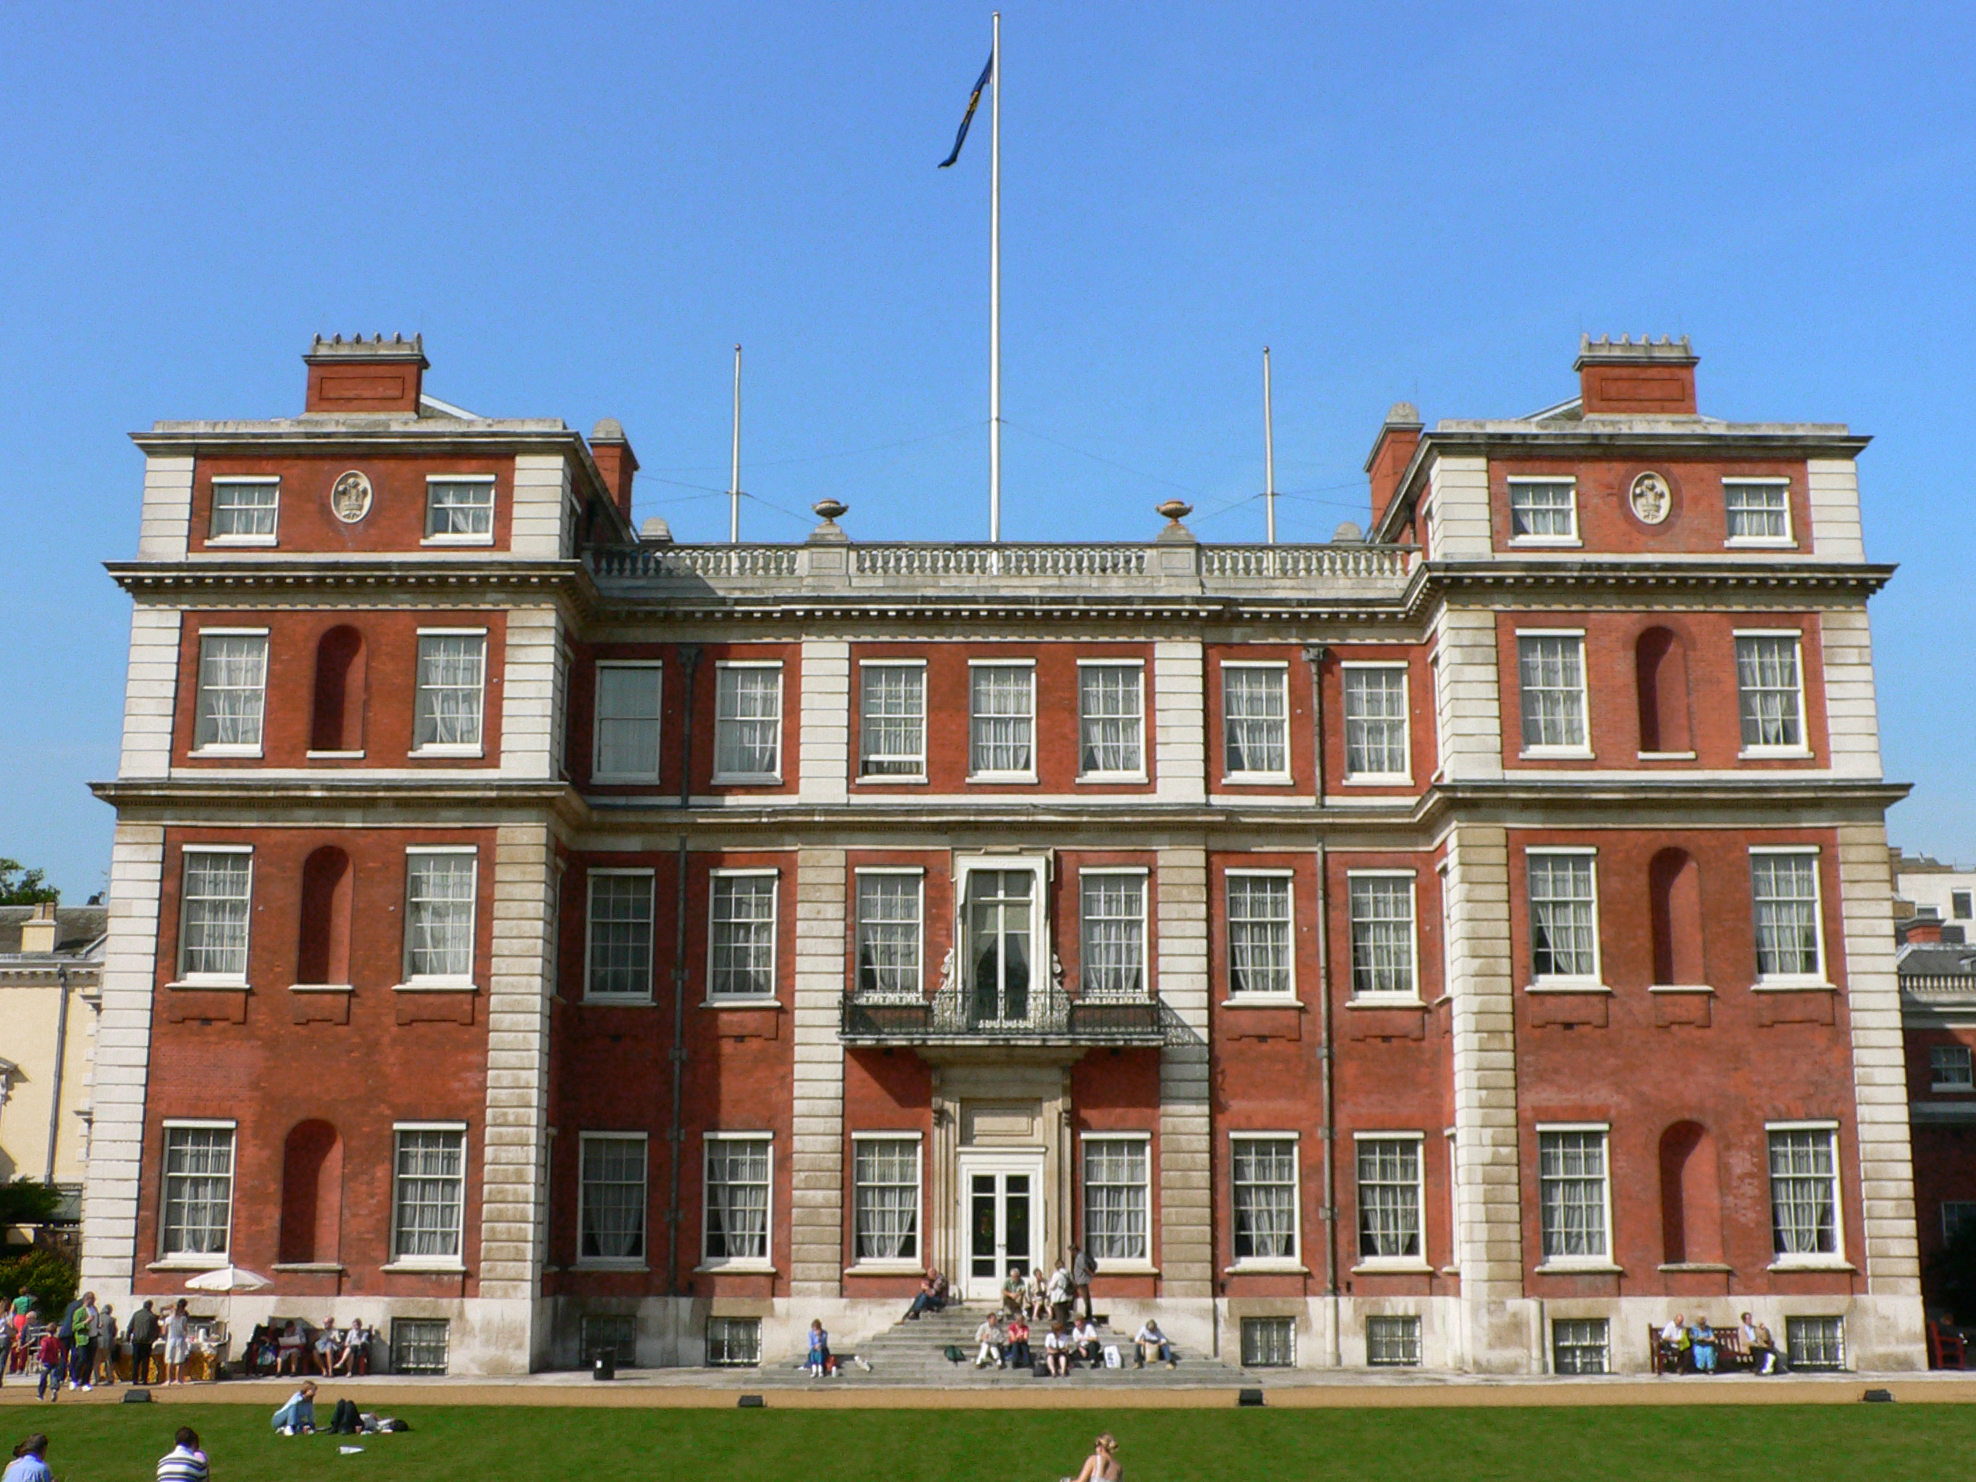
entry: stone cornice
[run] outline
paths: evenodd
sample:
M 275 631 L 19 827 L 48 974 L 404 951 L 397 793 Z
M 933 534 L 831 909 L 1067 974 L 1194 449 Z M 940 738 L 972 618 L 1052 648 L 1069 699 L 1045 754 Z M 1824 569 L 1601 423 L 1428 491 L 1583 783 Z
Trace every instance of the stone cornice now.
M 1623 820 L 1637 823 L 1667 815 L 1700 821 L 1743 827 L 1825 826 L 1859 819 L 1882 820 L 1887 809 L 1910 793 L 1910 784 L 1825 776 L 1791 777 L 1772 772 L 1731 780 L 1683 781 L 1676 775 L 1645 780 L 1586 781 L 1581 776 L 1553 782 L 1531 777 L 1437 783 L 1429 788 L 1414 816 L 1422 822 L 1444 827 L 1463 822 L 1552 827 L 1570 826 L 1578 819 L 1591 819 L 1587 826 L 1608 826 Z M 1806 822 L 1805 813 L 1816 813 L 1816 821 Z M 1795 815 L 1778 822 L 1776 815 Z
M 1652 560 L 1580 558 L 1561 559 L 1497 558 L 1484 561 L 1424 562 L 1409 593 L 1411 612 L 1437 598 L 1468 597 L 1553 600 L 1562 594 L 1587 599 L 1652 597 L 1659 605 L 1687 593 L 1703 600 L 1702 605 L 1732 605 L 1738 595 L 1773 605 L 1778 598 L 1815 596 L 1863 599 L 1881 591 L 1897 570 L 1892 564 L 1791 561 L 1685 559 L 1674 556 Z
M 374 597 L 399 593 L 409 598 L 453 597 L 470 592 L 485 601 L 562 599 L 587 617 L 599 603 L 595 582 L 579 562 L 483 558 L 447 559 L 410 555 L 397 559 L 386 556 L 347 560 L 229 556 L 166 562 L 104 562 L 113 580 L 136 599 L 173 605 L 226 606 L 243 597 L 251 605 L 281 606 L 288 599 L 322 595 Z

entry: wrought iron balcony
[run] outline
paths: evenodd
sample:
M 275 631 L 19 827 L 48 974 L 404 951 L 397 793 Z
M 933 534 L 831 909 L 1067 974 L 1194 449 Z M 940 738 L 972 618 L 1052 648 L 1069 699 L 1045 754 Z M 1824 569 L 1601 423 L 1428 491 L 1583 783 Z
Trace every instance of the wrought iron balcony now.
M 1034 984 L 1017 1003 L 987 1004 L 959 983 L 945 983 L 931 998 L 905 1001 L 847 995 L 842 1004 L 839 1039 L 848 1044 L 879 1045 L 952 1044 L 1061 1044 L 1099 1047 L 1160 1046 L 1173 1033 L 1172 1017 L 1154 997 L 1142 996 L 1128 999 L 1073 997 L 1056 981 Z

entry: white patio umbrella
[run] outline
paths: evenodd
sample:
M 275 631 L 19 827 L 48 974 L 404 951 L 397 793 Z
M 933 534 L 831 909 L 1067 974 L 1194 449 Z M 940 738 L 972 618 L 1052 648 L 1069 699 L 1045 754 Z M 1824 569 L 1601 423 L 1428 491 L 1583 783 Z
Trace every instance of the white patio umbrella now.
M 258 1290 L 272 1285 L 270 1279 L 250 1270 L 229 1264 L 194 1276 L 185 1283 L 187 1289 L 221 1294 L 228 1299 L 225 1310 L 227 1345 L 231 1342 L 230 1298 L 233 1293 Z M 213 1379 L 218 1380 L 221 1354 L 215 1353 Z

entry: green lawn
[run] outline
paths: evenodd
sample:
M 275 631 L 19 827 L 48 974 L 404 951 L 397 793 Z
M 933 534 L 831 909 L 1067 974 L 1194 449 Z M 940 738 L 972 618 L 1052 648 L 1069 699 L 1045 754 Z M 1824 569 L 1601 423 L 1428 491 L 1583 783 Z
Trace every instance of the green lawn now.
M 1295 1479 L 1512 1479 L 1516 1482 L 1771 1477 L 1799 1482 L 1949 1479 L 1966 1482 L 1976 1468 L 1976 1431 L 1966 1410 L 1950 1405 L 1348 1410 L 914 1411 L 643 1410 L 465 1407 L 400 1409 L 412 1432 L 358 1439 L 363 1455 L 339 1456 L 338 1437 L 276 1438 L 258 1407 L 173 1405 L 142 1407 L 71 1406 L 0 1410 L 8 1446 L 35 1426 L 51 1435 L 50 1461 L 60 1482 L 148 1482 L 177 1425 L 192 1424 L 202 1435 L 219 1482 L 291 1482 L 364 1476 L 437 1482 L 506 1482 L 510 1479 L 745 1479 L 749 1482 L 831 1482 L 836 1479 L 1050 1482 L 1077 1467 L 1100 1427 L 1115 1432 L 1129 1482 L 1291 1482 Z

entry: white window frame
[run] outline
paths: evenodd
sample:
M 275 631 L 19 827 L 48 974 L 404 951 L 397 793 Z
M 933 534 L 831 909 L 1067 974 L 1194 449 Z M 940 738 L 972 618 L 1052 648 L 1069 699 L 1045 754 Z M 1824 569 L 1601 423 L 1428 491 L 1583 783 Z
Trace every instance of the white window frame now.
M 857 762 L 856 777 L 859 782 L 879 784 L 903 784 L 927 782 L 928 718 L 926 674 L 927 660 L 914 658 L 876 658 L 859 661 Z M 919 714 L 919 749 L 914 755 L 868 752 L 865 742 L 869 720 L 866 705 L 866 676 L 873 669 L 918 670 L 920 677 Z M 911 772 L 866 772 L 866 762 L 913 763 Z
M 853 933 L 851 970 L 852 994 L 861 1001 L 877 1003 L 922 1001 L 925 996 L 926 956 L 926 911 L 925 868 L 918 866 L 861 866 L 853 868 L 851 901 Z M 895 995 L 866 992 L 862 980 L 862 952 L 864 921 L 862 914 L 862 879 L 869 877 L 909 877 L 915 882 L 918 900 L 918 958 L 914 985 L 910 993 L 902 991 Z
M 1725 529 L 1725 547 L 1731 549 L 1774 549 L 1795 548 L 1796 544 L 1791 495 L 1791 479 L 1781 477 L 1725 477 L 1722 482 Z M 1783 536 L 1736 536 L 1728 533 L 1729 514 L 1728 503 L 1730 488 L 1740 486 L 1763 486 L 1782 489 L 1784 493 L 1782 510 L 1784 529 Z
M 278 545 L 281 498 L 281 479 L 277 476 L 214 476 L 211 480 L 212 492 L 209 500 L 208 525 L 205 543 L 206 547 L 250 547 L 269 548 Z M 218 489 L 222 486 L 244 486 L 272 487 L 277 491 L 273 507 L 275 514 L 274 530 L 264 534 L 214 534 L 213 527 L 218 511 Z
M 414 733 L 411 754 L 415 756 L 479 757 L 484 756 L 487 734 L 487 699 L 489 656 L 489 630 L 485 627 L 422 627 L 416 630 L 414 664 Z M 480 701 L 476 740 L 470 743 L 458 742 L 419 741 L 418 736 L 427 688 L 423 682 L 423 640 L 430 638 L 455 638 L 478 637 L 481 643 L 480 668 Z
M 1537 1271 L 1613 1271 L 1618 1269 L 1614 1256 L 1616 1244 L 1613 1209 L 1613 1172 L 1611 1142 L 1611 1124 L 1607 1122 L 1578 1122 L 1574 1123 L 1537 1123 L 1534 1127 L 1537 1155 L 1537 1208 L 1539 1231 Z M 1545 1134 L 1581 1134 L 1596 1133 L 1602 1137 L 1602 1208 L 1604 1251 L 1597 1255 L 1573 1255 L 1551 1256 L 1544 1253 L 1542 1143 Z
M 701 1234 L 699 1271 L 739 1271 L 770 1273 L 774 1271 L 774 1244 L 776 1229 L 774 1209 L 775 1191 L 775 1139 L 772 1131 L 709 1131 L 702 1134 Z M 766 1147 L 766 1195 L 763 1257 L 710 1256 L 708 1252 L 710 1199 L 709 1152 L 714 1144 L 737 1141 L 758 1142 Z
M 176 980 L 171 986 L 199 986 L 244 988 L 248 986 L 252 960 L 253 931 L 254 849 L 252 845 L 189 843 L 180 849 L 180 890 Z M 246 940 L 243 949 L 243 969 L 239 974 L 223 973 L 188 973 L 185 969 L 185 953 L 187 901 L 185 878 L 189 867 L 188 856 L 196 854 L 236 854 L 249 856 L 246 914 L 245 918 Z
M 584 972 L 584 1001 L 623 1004 L 651 1004 L 654 998 L 652 984 L 656 952 L 656 919 L 655 870 L 648 867 L 604 867 L 586 869 Z M 646 990 L 640 993 L 600 992 L 594 988 L 595 910 L 595 881 L 601 878 L 642 878 L 647 884 L 648 936 L 646 951 Z
M 401 988 L 437 990 L 473 990 L 477 984 L 471 969 L 466 975 L 446 974 L 413 974 L 410 970 L 412 949 L 410 895 L 412 879 L 411 858 L 417 855 L 463 855 L 473 857 L 473 890 L 468 902 L 468 939 L 471 945 L 471 962 L 478 964 L 478 847 L 473 845 L 413 845 L 405 846 L 405 875 L 401 901 L 403 909 L 402 927 Z
M 1285 868 L 1230 868 L 1222 870 L 1223 912 L 1224 928 L 1227 934 L 1225 969 L 1228 975 L 1228 992 L 1224 1003 L 1232 1005 L 1261 1004 L 1293 1004 L 1299 1002 L 1297 988 L 1297 920 L 1295 871 Z M 1281 879 L 1288 882 L 1288 899 L 1290 910 L 1288 924 L 1288 987 L 1281 992 L 1239 991 L 1236 985 L 1233 959 L 1234 937 L 1232 913 L 1229 909 L 1228 881 L 1233 878 L 1262 878 Z
M 1592 744 L 1592 720 L 1589 701 L 1589 671 L 1586 630 L 1582 628 L 1519 628 L 1514 632 L 1517 685 L 1519 757 L 1526 759 L 1591 759 L 1594 755 Z M 1526 736 L 1527 715 L 1525 686 L 1523 681 L 1522 648 L 1525 640 L 1572 639 L 1578 641 L 1580 674 L 1578 686 L 1579 718 L 1584 740 L 1577 743 L 1531 743 Z
M 1959 1044 L 1937 1044 L 1929 1046 L 1930 1078 L 1929 1091 L 1939 1094 L 1967 1094 L 1976 1093 L 1976 1058 L 1970 1046 Z M 1949 1061 L 1958 1052 L 1960 1056 L 1964 1074 L 1960 1080 L 1944 1080 L 1937 1063 L 1937 1056 Z
M 717 867 L 708 872 L 706 946 L 704 955 L 705 1007 L 762 1006 L 779 1004 L 780 870 L 775 867 Z M 714 983 L 715 910 L 718 880 L 744 878 L 772 880 L 768 971 L 770 990 L 767 994 L 716 993 Z
M 405 1270 L 463 1271 L 465 1267 L 465 1220 L 471 1164 L 469 1159 L 468 1124 L 463 1121 L 397 1121 L 392 1124 L 392 1146 L 390 1208 L 390 1262 L 384 1270 Z M 401 1241 L 404 1234 L 400 1219 L 400 1134 L 406 1132 L 432 1132 L 457 1133 L 460 1137 L 460 1159 L 458 1221 L 452 1232 L 456 1250 L 454 1254 L 406 1254 L 401 1252 Z
M 1825 988 L 1831 987 L 1828 977 L 1828 957 L 1824 935 L 1825 929 L 1821 847 L 1816 845 L 1758 844 L 1748 846 L 1748 854 L 1753 858 L 1759 855 L 1788 855 L 1811 856 L 1814 860 L 1811 873 L 1813 889 L 1812 903 L 1816 962 L 1813 972 L 1806 974 L 1756 974 L 1753 986 L 1758 989 Z M 1755 958 L 1757 929 L 1754 878 L 1752 874 L 1751 887 L 1753 968 L 1757 966 Z
M 1348 972 L 1350 979 L 1349 996 L 1353 1001 L 1375 1003 L 1415 1003 L 1420 1001 L 1420 940 L 1417 893 L 1417 872 L 1412 869 L 1349 869 L 1346 873 Z M 1404 993 L 1380 992 L 1359 992 L 1357 985 L 1357 920 L 1353 912 L 1352 882 L 1360 879 L 1404 879 L 1407 883 L 1410 941 L 1409 975 L 1412 988 Z
M 1768 1122 L 1764 1124 L 1766 1207 L 1770 1209 L 1773 1228 L 1773 1250 L 1769 1270 L 1850 1270 L 1845 1244 L 1844 1177 L 1845 1168 L 1839 1145 L 1839 1122 L 1834 1119 L 1806 1119 L 1802 1120 Z M 1821 1132 L 1828 1136 L 1832 1159 L 1831 1189 L 1834 1249 L 1828 1253 L 1780 1254 L 1774 1250 L 1775 1199 L 1774 1177 L 1770 1167 L 1770 1138 L 1772 1133 Z
M 1128 658 L 1092 658 L 1077 660 L 1077 782 L 1116 783 L 1146 782 L 1149 777 L 1147 765 L 1147 694 L 1144 659 Z M 1085 669 L 1136 669 L 1139 705 L 1137 713 L 1139 766 L 1135 769 L 1115 770 L 1084 770 L 1086 716 L 1083 707 L 1083 679 Z
M 956 943 L 956 982 L 971 1016 L 975 986 L 966 960 L 971 956 L 972 939 L 967 915 L 971 875 L 978 872 L 1026 872 L 1030 874 L 1030 925 L 1029 1001 L 1031 1018 L 1036 1015 L 1044 993 L 1049 990 L 1051 965 L 1055 959 L 1054 942 L 1049 929 L 1053 914 L 1047 907 L 1047 892 L 1051 877 L 1050 857 L 1031 853 L 975 853 L 954 856 L 954 920 L 952 941 Z
M 1342 661 L 1341 665 L 1340 702 L 1344 749 L 1344 783 L 1348 785 L 1375 786 L 1410 785 L 1412 749 L 1410 705 L 1410 665 L 1403 661 Z M 1348 675 L 1366 671 L 1397 672 L 1401 678 L 1400 749 L 1407 762 L 1406 768 L 1398 772 L 1354 772 L 1351 768 L 1349 688 Z
M 925 1218 L 926 1165 L 923 1132 L 916 1130 L 893 1130 L 871 1129 L 851 1132 L 852 1154 L 850 1161 L 851 1263 L 845 1274 L 922 1274 L 927 1264 L 927 1232 Z M 862 1233 L 859 1222 L 857 1163 L 857 1145 L 861 1142 L 911 1142 L 915 1150 L 914 1255 L 893 1260 L 865 1259 L 860 1255 Z
M 1512 475 L 1506 479 L 1506 507 L 1508 514 L 1508 545 L 1513 548 L 1575 548 L 1583 545 L 1578 517 L 1577 479 L 1570 475 Z M 1570 490 L 1569 511 L 1570 531 L 1566 534 L 1522 535 L 1516 534 L 1516 492 L 1519 486 L 1537 486 L 1564 486 Z
M 225 757 L 260 758 L 264 753 L 266 730 L 267 680 L 272 656 L 270 629 L 265 627 L 212 626 L 197 630 L 198 649 L 194 685 L 193 737 L 190 754 L 199 757 Z M 259 638 L 262 642 L 262 668 L 257 729 L 261 739 L 251 743 L 200 742 L 199 735 L 204 717 L 208 687 L 205 682 L 205 658 L 207 641 L 214 638 Z
M 1806 669 L 1804 659 L 1804 631 L 1797 628 L 1778 629 L 1736 629 L 1732 631 L 1732 665 L 1737 677 L 1737 706 L 1739 739 L 1741 735 L 1743 692 L 1741 681 L 1740 656 L 1734 652 L 1734 645 L 1743 640 L 1788 640 L 1793 643 L 1798 741 L 1794 744 L 1742 744 L 1738 754 L 1741 759 L 1788 758 L 1800 759 L 1811 756 L 1806 696 Z
M 1526 929 L 1528 936 L 1530 988 L 1536 990 L 1555 988 L 1582 990 L 1603 988 L 1602 929 L 1602 911 L 1597 848 L 1593 846 L 1544 845 L 1526 847 L 1523 885 Z M 1535 970 L 1536 935 L 1534 902 L 1530 893 L 1528 860 L 1533 856 L 1574 856 L 1590 859 L 1591 897 L 1591 926 L 1593 971 L 1588 975 L 1537 974 Z
M 1302 1214 L 1302 1179 L 1301 1134 L 1295 1131 L 1231 1129 L 1229 1133 L 1229 1207 L 1231 1223 L 1229 1229 L 1231 1265 L 1226 1269 L 1228 1274 L 1269 1273 L 1303 1273 Z M 1236 1238 L 1235 1143 L 1243 1141 L 1287 1141 L 1292 1144 L 1292 1249 L 1286 1257 L 1238 1257 L 1234 1252 Z
M 1353 1147 L 1354 1213 L 1356 1217 L 1352 1238 L 1352 1248 L 1356 1253 L 1361 1249 L 1364 1215 L 1363 1182 L 1358 1173 L 1358 1145 L 1364 1142 L 1412 1142 L 1416 1144 L 1415 1194 L 1416 1238 L 1419 1250 L 1417 1255 L 1379 1256 L 1355 1255 L 1353 1271 L 1431 1271 L 1428 1255 L 1427 1207 L 1425 1196 L 1425 1132 L 1420 1130 L 1354 1131 Z
M 592 713 L 592 781 L 601 783 L 658 782 L 663 763 L 664 666 L 661 660 L 598 660 L 594 667 L 597 681 L 593 686 Z M 606 671 L 638 670 L 651 671 L 657 680 L 653 721 L 655 731 L 651 769 L 631 772 L 607 772 L 603 765 L 602 676 Z
M 722 660 L 715 662 L 714 732 L 711 783 L 718 785 L 779 785 L 783 779 L 782 763 L 785 751 L 786 691 L 783 660 Z M 720 697 L 721 677 L 728 672 L 773 670 L 776 674 L 774 732 L 775 766 L 771 770 L 760 772 L 724 772 L 719 770 L 721 753 L 721 727 L 725 723 L 720 715 Z M 766 717 L 750 717 L 756 722 Z
M 1150 872 L 1146 866 L 1095 866 L 1079 868 L 1077 880 L 1077 900 L 1079 977 L 1079 995 L 1096 1002 L 1139 1002 L 1156 997 L 1149 927 L 1151 905 Z M 1083 882 L 1085 878 L 1136 877 L 1141 883 L 1138 919 L 1141 985 L 1139 993 L 1121 997 L 1091 990 L 1086 976 L 1089 964 L 1087 919 L 1084 906 Z M 1293 905 L 1293 942 L 1294 938 L 1294 909 Z
M 968 660 L 967 782 L 1029 783 L 1037 781 L 1037 714 L 1038 688 L 1035 671 L 1036 661 L 1032 658 L 991 658 Z M 1027 769 L 1001 770 L 976 770 L 975 765 L 975 727 L 978 719 L 974 707 L 974 679 L 977 671 L 983 669 L 1018 669 L 1027 671 L 1029 678 L 1028 742 L 1027 747 L 1030 765 Z M 1017 717 L 987 717 L 991 719 L 1013 719 Z
M 423 534 L 420 544 L 425 547 L 485 547 L 494 545 L 498 495 L 495 476 L 491 474 L 454 474 L 435 473 L 426 475 L 426 500 L 422 514 Z M 487 512 L 488 530 L 484 533 L 432 533 L 433 492 L 436 485 L 459 485 L 463 484 L 484 486 L 488 489 Z
M 1083 1224 L 1079 1235 L 1088 1251 L 1091 1247 L 1089 1186 L 1090 1182 L 1086 1149 L 1095 1143 L 1128 1143 L 1141 1145 L 1144 1153 L 1145 1178 L 1137 1184 L 1113 1184 L 1106 1187 L 1139 1188 L 1143 1197 L 1145 1252 L 1138 1257 L 1099 1256 L 1104 1272 L 1117 1274 L 1154 1273 L 1153 1240 L 1158 1215 L 1153 1206 L 1152 1132 L 1125 1130 L 1079 1133 L 1077 1153 L 1077 1175 Z
M 1967 889 L 1959 890 L 1950 891 L 1950 920 L 1955 921 L 1968 921 L 1976 914 L 1976 892 Z
M 578 1204 L 574 1266 L 579 1270 L 648 1271 L 651 1241 L 650 1136 L 647 1131 L 596 1129 L 579 1131 L 577 1168 Z M 583 1250 L 586 1217 L 589 1211 L 588 1182 L 585 1171 L 587 1145 L 596 1141 L 636 1141 L 644 1151 L 640 1185 L 643 1191 L 640 1235 L 641 1255 L 627 1257 L 587 1256 Z
M 1220 660 L 1217 665 L 1217 682 L 1220 687 L 1220 712 L 1223 785 L 1287 785 L 1293 781 L 1294 760 L 1288 660 Z M 1274 671 L 1277 676 L 1283 705 L 1282 736 L 1284 768 L 1274 771 L 1246 770 L 1236 772 L 1230 764 L 1227 673 L 1232 670 L 1245 671 Z
M 238 1123 L 231 1119 L 169 1118 L 163 1120 L 159 1170 L 157 1250 L 159 1265 L 189 1269 L 216 1269 L 227 1265 L 231 1258 L 231 1228 L 237 1203 L 236 1192 L 239 1156 Z M 173 1130 L 224 1131 L 230 1134 L 231 1148 L 227 1176 L 228 1198 L 224 1245 L 220 1250 L 209 1252 L 173 1251 L 165 1243 L 170 1232 L 167 1213 L 170 1203 L 169 1145 Z

